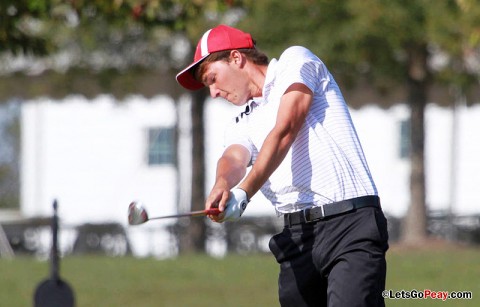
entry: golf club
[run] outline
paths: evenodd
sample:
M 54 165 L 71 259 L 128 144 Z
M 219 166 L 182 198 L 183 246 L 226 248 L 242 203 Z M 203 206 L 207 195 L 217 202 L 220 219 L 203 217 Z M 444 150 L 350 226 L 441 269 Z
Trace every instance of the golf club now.
M 221 213 L 218 208 L 214 208 L 207 210 L 194 211 L 190 212 L 171 215 L 154 217 L 149 217 L 147 212 L 143 205 L 139 202 L 135 201 L 129 204 L 128 211 L 128 221 L 129 225 L 139 225 L 145 223 L 150 220 L 171 218 L 188 217 L 202 216 L 211 215 L 217 215 Z

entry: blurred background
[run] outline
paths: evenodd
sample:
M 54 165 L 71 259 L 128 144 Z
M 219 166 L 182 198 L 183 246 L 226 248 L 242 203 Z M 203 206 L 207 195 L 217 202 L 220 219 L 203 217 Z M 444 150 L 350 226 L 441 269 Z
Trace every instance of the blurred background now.
M 290 45 L 303 45 L 315 52 L 329 67 L 343 90 L 381 197 L 384 210 L 388 216 L 391 244 L 421 245 L 434 239 L 476 246 L 480 243 L 480 198 L 476 190 L 480 182 L 480 6 L 473 0 L 406 1 L 252 0 L 239 1 L 127 0 L 97 1 L 26 0 L 22 1 L 2 0 L 0 9 L 0 256 L 8 258 L 24 255 L 45 259 L 49 256 L 52 203 L 58 200 L 60 224 L 59 247 L 62 255 L 97 254 L 111 256 L 170 258 L 183 254 L 200 253 L 222 258 L 229 253 L 268 252 L 268 239 L 283 226 L 272 208 L 261 195 L 256 195 L 240 222 L 215 225 L 203 218 L 157 221 L 138 226 L 127 226 L 127 206 L 133 200 L 142 201 L 151 216 L 203 209 L 205 195 L 213 184 L 216 162 L 223 151 L 223 129 L 240 110 L 224 101 L 210 99 L 207 91 L 186 92 L 175 81 L 175 74 L 191 61 L 197 40 L 206 30 L 221 23 L 238 27 L 252 34 L 259 49 L 276 59 Z

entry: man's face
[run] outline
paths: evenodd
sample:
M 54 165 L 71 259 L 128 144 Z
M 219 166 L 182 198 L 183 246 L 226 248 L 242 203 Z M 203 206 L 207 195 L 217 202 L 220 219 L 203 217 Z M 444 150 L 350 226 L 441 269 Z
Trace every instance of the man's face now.
M 209 88 L 211 96 L 214 98 L 221 97 L 235 105 L 240 106 L 246 103 L 251 98 L 251 94 L 248 87 L 249 81 L 247 76 L 242 69 L 243 66 L 232 57 L 229 62 L 223 61 L 218 61 L 207 64 L 205 71 L 202 77 L 202 82 Z

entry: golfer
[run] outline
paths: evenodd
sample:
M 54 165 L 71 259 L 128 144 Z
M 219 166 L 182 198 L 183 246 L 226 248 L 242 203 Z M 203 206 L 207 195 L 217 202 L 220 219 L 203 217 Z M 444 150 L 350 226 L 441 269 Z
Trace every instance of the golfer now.
M 177 80 L 185 89 L 196 90 L 206 86 L 213 98 L 221 97 L 238 106 L 245 106 L 245 111 L 238 115 L 226 132 L 224 153 L 218 161 L 215 184 L 206 200 L 206 208 L 217 207 L 223 212 L 218 216 L 209 216 L 213 221 L 239 220 L 251 197 L 260 190 L 273 205 L 278 214 L 283 216 L 285 228 L 270 240 L 270 248 L 280 266 L 279 281 L 279 300 L 282 306 L 363 306 L 367 307 L 384 306 L 382 295 L 385 286 L 386 270 L 385 254 L 388 248 L 387 224 L 380 205 L 379 197 L 345 101 L 335 80 L 323 62 L 309 50 L 300 46 L 288 47 L 278 59 L 268 60 L 266 55 L 257 49 L 251 35 L 235 28 L 219 25 L 205 33 L 198 43 L 193 62 L 177 75 Z

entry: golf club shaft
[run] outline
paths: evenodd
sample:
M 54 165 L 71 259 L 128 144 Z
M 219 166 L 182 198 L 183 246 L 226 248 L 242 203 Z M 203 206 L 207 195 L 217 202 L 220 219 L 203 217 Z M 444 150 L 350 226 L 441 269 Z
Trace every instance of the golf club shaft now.
M 154 217 L 149 217 L 148 220 L 161 219 L 169 218 L 188 217 L 202 216 L 211 215 L 216 215 L 220 214 L 220 213 L 219 209 L 215 208 L 210 209 L 206 210 L 195 211 L 184 213 L 171 215 Z

